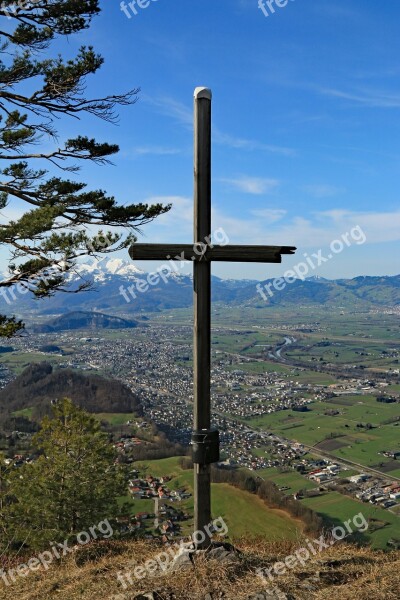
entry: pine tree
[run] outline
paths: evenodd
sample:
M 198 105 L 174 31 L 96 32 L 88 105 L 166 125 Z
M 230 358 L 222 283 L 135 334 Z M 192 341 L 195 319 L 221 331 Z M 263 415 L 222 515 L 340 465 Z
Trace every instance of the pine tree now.
M 55 124 L 60 117 L 80 117 L 86 113 L 110 122 L 117 121 L 116 106 L 136 103 L 139 90 L 133 89 L 126 93 L 95 99 L 86 98 L 84 91 L 87 77 L 97 72 L 103 63 L 103 58 L 90 47 L 81 47 L 75 58 L 64 60 L 60 55 L 50 57 L 51 43 L 88 28 L 93 17 L 100 13 L 99 0 L 33 0 L 29 1 L 1 0 L 0 13 L 4 26 L 0 32 L 0 160 L 0 212 L 10 204 L 26 207 L 20 217 L 0 224 L 0 244 L 11 252 L 8 277 L 0 283 L 0 293 L 6 293 L 2 288 L 17 285 L 21 291 L 29 290 L 39 298 L 51 295 L 57 290 L 65 289 L 66 274 L 75 267 L 77 257 L 126 248 L 133 240 L 139 227 L 171 208 L 160 204 L 120 204 L 103 190 L 87 190 L 85 184 L 65 176 L 59 177 L 59 171 L 72 174 L 79 170 L 79 164 L 88 161 L 103 165 L 110 162 L 109 157 L 119 151 L 118 145 L 98 141 L 83 134 L 60 143 Z M 0 335 L 9 337 L 22 329 L 23 322 L 0 315 Z M 92 225 L 102 229 L 95 235 L 88 235 L 87 228 Z M 126 234 L 117 233 L 108 227 L 124 227 Z M 72 291 L 79 291 L 88 285 L 84 283 Z
M 103 433 L 97 420 L 66 398 L 53 405 L 54 418 L 45 417 L 41 424 L 41 430 L 33 438 L 33 446 L 40 455 L 35 461 L 14 470 L 9 478 L 8 495 L 12 501 L 5 509 L 7 537 L 34 548 L 42 548 L 52 541 L 74 540 L 75 536 L 106 519 L 112 522 L 120 512 L 118 498 L 126 494 L 127 480 L 124 470 L 116 461 L 116 451 L 110 443 L 107 434 Z

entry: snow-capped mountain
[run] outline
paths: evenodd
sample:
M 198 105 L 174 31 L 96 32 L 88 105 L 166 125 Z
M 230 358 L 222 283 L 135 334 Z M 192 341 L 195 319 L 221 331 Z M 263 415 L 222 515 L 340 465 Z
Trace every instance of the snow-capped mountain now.
M 38 299 L 19 291 L 17 285 L 12 289 L 3 288 L 0 297 L 0 314 L 13 314 L 26 321 L 27 314 L 57 315 L 78 311 L 95 311 L 112 315 L 130 316 L 141 311 L 159 311 L 165 309 L 188 307 L 193 303 L 193 276 L 171 266 L 168 274 L 168 269 L 150 274 L 139 269 L 133 263 L 117 258 L 106 257 L 101 259 L 92 259 L 78 264 L 68 275 L 69 291 L 77 290 L 82 282 L 91 284 L 89 288 L 77 294 L 58 292 L 53 297 Z M 299 279 L 279 291 L 274 288 L 274 279 L 263 282 L 248 280 L 225 280 L 212 276 L 212 301 L 241 306 L 246 305 L 258 308 L 266 308 L 276 305 L 326 305 L 370 308 L 376 306 L 400 306 L 400 276 L 388 277 L 361 277 L 350 280 L 327 280 L 321 277 L 313 277 L 303 281 Z
M 157 310 L 191 305 L 193 295 L 193 283 L 192 276 L 176 271 L 171 267 L 169 273 L 166 268 L 157 277 L 157 273 L 150 274 L 141 270 L 132 263 L 119 258 L 106 257 L 99 259 L 91 259 L 79 263 L 66 274 L 66 289 L 71 292 L 77 290 L 81 284 L 89 284 L 89 288 L 79 294 L 59 292 L 48 298 L 36 299 L 30 294 L 22 295 L 14 291 L 15 299 L 5 290 L 4 295 L 0 295 L 0 314 L 14 314 L 26 319 L 25 314 L 30 311 L 42 314 L 61 314 L 77 310 L 104 312 L 108 314 L 137 312 L 143 310 Z
M 135 281 L 139 276 L 144 274 L 144 271 L 140 270 L 133 264 L 118 258 L 110 258 L 106 257 L 101 259 L 92 259 L 86 262 L 79 263 L 71 272 L 69 277 L 71 281 L 81 278 L 93 280 L 95 282 L 103 282 L 108 280 L 114 276 L 118 276 Z

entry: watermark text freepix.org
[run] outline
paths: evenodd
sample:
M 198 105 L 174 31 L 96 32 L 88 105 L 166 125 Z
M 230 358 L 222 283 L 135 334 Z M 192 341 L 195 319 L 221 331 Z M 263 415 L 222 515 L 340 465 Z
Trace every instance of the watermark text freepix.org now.
M 67 271 L 71 267 L 71 263 L 66 259 L 61 263 L 43 270 L 38 277 L 33 276 L 29 277 L 25 280 L 16 283 L 6 288 L 0 286 L 0 295 L 6 302 L 9 305 L 17 301 L 17 294 L 24 295 L 34 290 L 39 279 L 46 287 L 50 287 L 53 278 L 58 276 L 62 273 Z M 105 251 L 113 245 L 114 240 L 106 234 L 100 233 L 86 243 L 86 250 L 92 254 L 99 252 Z
M 361 512 L 344 522 L 342 526 L 336 526 L 330 532 L 329 539 L 322 534 L 319 539 L 307 540 L 305 546 L 298 549 L 293 554 L 289 555 L 282 561 L 277 561 L 269 568 L 260 568 L 256 570 L 257 575 L 266 583 L 274 580 L 275 576 L 284 575 L 288 570 L 300 565 L 304 567 L 305 563 L 313 556 L 334 545 L 336 542 L 341 541 L 356 531 L 359 532 L 365 532 L 368 528 L 368 523 L 363 514 Z
M 132 13 L 135 17 L 139 14 L 138 9 L 145 9 L 149 7 L 152 2 L 156 2 L 159 0 L 132 0 L 126 4 L 123 0 L 120 4 L 120 9 L 125 14 L 127 18 L 132 19 Z
M 146 279 L 139 279 L 126 289 L 124 285 L 119 286 L 119 292 L 128 304 L 130 301 L 138 296 L 136 292 L 143 293 L 147 292 L 151 286 L 155 286 L 159 284 L 161 279 L 166 285 L 173 272 L 177 272 L 184 267 L 185 259 L 185 254 L 183 250 L 182 253 L 174 257 L 167 257 L 169 262 L 163 264 L 153 272 L 147 274 Z M 213 236 L 207 236 L 204 241 L 198 242 L 193 245 L 193 252 L 201 258 L 206 252 L 208 248 L 214 248 L 214 242 L 222 246 L 229 244 L 229 239 L 222 227 L 214 231 Z
M 160 570 L 165 573 L 173 561 L 181 552 L 195 549 L 196 545 L 201 544 L 205 541 L 206 537 L 210 539 L 213 533 L 224 536 L 228 533 L 228 528 L 222 517 L 218 517 L 205 526 L 203 530 L 195 531 L 192 535 L 189 543 L 182 540 L 178 543 L 174 544 L 158 554 L 153 558 L 147 560 L 144 564 L 135 566 L 134 570 L 123 573 L 119 572 L 117 575 L 117 579 L 125 591 L 129 585 L 134 585 L 134 579 L 139 580 L 153 575 Z
M 310 256 L 306 253 L 303 254 L 305 261 L 300 262 L 295 266 L 284 273 L 282 277 L 276 278 L 262 286 L 259 282 L 255 288 L 262 298 L 266 301 L 274 295 L 275 291 L 279 292 L 284 290 L 288 284 L 292 284 L 299 279 L 304 281 L 310 272 L 318 268 L 342 252 L 346 247 L 350 247 L 354 241 L 356 245 L 361 245 L 365 243 L 367 238 L 365 234 L 360 226 L 355 226 L 350 231 L 341 235 L 340 239 L 336 239 L 331 242 L 329 247 L 330 251 L 327 256 L 323 256 L 323 251 L 319 250 Z
M 35 557 L 30 558 L 26 563 L 19 564 L 16 568 L 7 570 L 7 572 L 2 569 L 0 571 L 0 577 L 8 587 L 11 583 L 15 583 L 17 577 L 26 577 L 30 571 L 36 571 L 41 568 L 48 570 L 54 559 L 59 559 L 69 554 L 74 549 L 68 545 L 68 539 L 62 543 L 56 542 L 51 542 L 50 549 L 40 553 Z M 113 536 L 113 530 L 108 520 L 106 519 L 91 527 L 86 531 L 80 532 L 76 537 L 76 543 L 80 545 L 85 545 L 94 540 L 101 538 L 108 539 Z
M 276 12 L 276 8 L 285 8 L 290 2 L 294 2 L 294 0 L 258 0 L 258 8 L 261 10 L 265 17 L 268 17 Z

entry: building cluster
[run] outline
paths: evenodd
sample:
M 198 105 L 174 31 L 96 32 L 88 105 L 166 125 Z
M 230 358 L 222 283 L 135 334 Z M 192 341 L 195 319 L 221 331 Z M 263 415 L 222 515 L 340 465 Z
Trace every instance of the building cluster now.
M 150 475 L 140 476 L 138 471 L 132 471 L 133 478 L 129 480 L 129 492 L 132 498 L 139 502 L 136 506 L 140 507 L 140 500 L 152 500 L 154 504 L 151 510 L 140 510 L 132 516 L 126 516 L 126 527 L 131 531 L 139 531 L 148 539 L 161 536 L 162 542 L 167 542 L 176 535 L 178 535 L 181 529 L 181 522 L 189 519 L 189 515 L 179 508 L 175 506 L 171 506 L 171 503 L 176 503 L 191 497 L 191 494 L 184 489 L 175 489 L 171 490 L 166 484 L 171 480 L 171 476 L 165 476 L 157 477 Z
M 113 445 L 119 454 L 123 454 L 125 455 L 133 451 L 135 447 L 142 445 L 143 441 L 139 438 L 135 436 L 121 436 L 120 439 Z
M 366 474 L 360 474 L 350 477 L 350 482 L 358 488 L 354 495 L 363 502 L 367 502 L 383 508 L 389 508 L 396 505 L 400 502 L 400 482 L 395 482 L 376 477 Z

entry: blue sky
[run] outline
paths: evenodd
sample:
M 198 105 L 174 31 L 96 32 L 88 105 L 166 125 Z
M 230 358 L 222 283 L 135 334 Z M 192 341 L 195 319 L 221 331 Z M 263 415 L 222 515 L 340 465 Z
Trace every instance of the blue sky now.
M 80 43 L 92 44 L 107 60 L 100 73 L 87 83 L 89 94 L 117 92 L 141 86 L 140 100 L 135 106 L 122 109 L 119 127 L 113 126 L 88 118 L 79 123 L 63 121 L 60 134 L 85 133 L 120 144 L 121 152 L 111 167 L 84 166 L 81 178 L 116 195 L 122 202 L 158 200 L 173 203 L 173 211 L 143 229 L 143 242 L 190 242 L 192 238 L 192 105 L 194 88 L 200 84 L 213 89 L 213 230 L 222 226 L 231 243 L 282 244 L 298 246 L 297 256 L 286 258 L 283 265 L 216 264 L 213 273 L 222 277 L 273 278 L 319 249 L 328 255 L 330 243 L 357 227 L 365 233 L 366 243 L 352 242 L 311 274 L 332 278 L 399 273 L 400 221 L 399 191 L 400 157 L 400 38 L 398 34 L 400 3 L 371 0 L 289 0 L 286 6 L 265 17 L 256 0 L 152 0 L 148 6 L 129 18 L 121 11 L 119 0 L 103 0 L 103 13 L 95 19 L 90 30 L 62 45 L 63 52 L 74 54 Z

